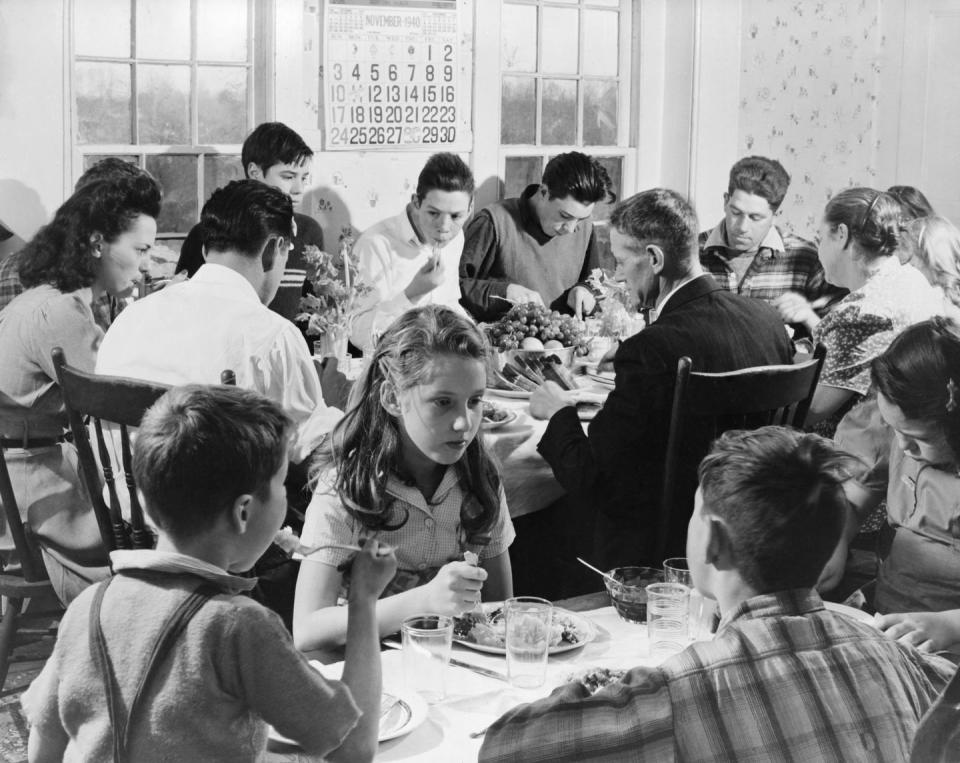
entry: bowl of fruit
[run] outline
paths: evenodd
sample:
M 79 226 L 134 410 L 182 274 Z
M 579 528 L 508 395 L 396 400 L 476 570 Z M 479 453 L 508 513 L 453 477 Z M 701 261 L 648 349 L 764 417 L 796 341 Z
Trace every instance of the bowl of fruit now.
M 559 312 L 534 303 L 514 305 L 501 319 L 486 328 L 492 346 L 501 353 L 502 362 L 509 362 L 519 355 L 526 358 L 556 356 L 566 368 L 572 366 L 574 355 L 586 355 L 590 346 L 585 336 L 585 322 L 569 315 L 563 315 Z

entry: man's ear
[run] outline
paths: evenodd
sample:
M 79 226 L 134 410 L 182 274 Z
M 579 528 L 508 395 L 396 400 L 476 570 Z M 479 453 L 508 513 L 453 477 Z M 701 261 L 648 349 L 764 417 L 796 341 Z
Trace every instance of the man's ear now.
M 263 181 L 264 177 L 264 174 L 261 168 L 254 162 L 250 162 L 246 168 L 246 173 L 248 178 Z
M 384 380 L 380 387 L 380 401 L 382 406 L 390 416 L 398 417 L 402 414 L 396 388 L 394 384 L 388 380 Z
M 421 205 L 421 201 L 415 192 L 414 194 L 411 195 L 411 202 L 414 208 L 419 210 Z
M 732 569 L 734 565 L 734 553 L 728 529 L 725 523 L 717 517 L 708 517 L 706 561 L 717 569 L 723 570 Z
M 723 200 L 723 204 L 725 207 L 730 198 L 730 193 L 725 191 L 722 196 Z
M 273 268 L 276 263 L 278 248 L 284 240 L 283 237 L 275 237 L 271 236 L 265 242 L 262 249 L 260 257 L 264 273 L 269 273 Z
M 644 251 L 652 256 L 652 266 L 653 272 L 657 275 L 661 274 L 664 268 L 665 260 L 665 255 L 662 249 L 657 244 L 647 244 Z
M 229 520 L 232 528 L 236 533 L 241 535 L 245 533 L 250 519 L 250 513 L 252 509 L 253 496 L 249 494 L 242 494 L 235 499 L 232 504 L 229 511 Z

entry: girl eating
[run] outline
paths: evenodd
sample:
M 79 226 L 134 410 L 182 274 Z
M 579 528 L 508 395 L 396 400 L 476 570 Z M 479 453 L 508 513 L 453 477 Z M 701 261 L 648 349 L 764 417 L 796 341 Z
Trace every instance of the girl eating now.
M 482 590 L 489 601 L 513 595 L 508 547 L 515 537 L 498 471 L 477 434 L 481 425 L 487 344 L 472 321 L 442 306 L 426 306 L 405 312 L 380 338 L 369 366 L 351 392 L 347 413 L 336 427 L 314 466 L 315 493 L 306 513 L 302 545 L 341 544 L 358 545 L 370 537 L 395 548 L 399 569 L 377 606 L 380 635 L 396 632 L 407 615 L 424 612 L 452 615 L 474 608 Z M 294 605 L 294 640 L 300 649 L 326 648 L 345 643 L 347 611 L 336 602 L 349 597 L 349 549 L 325 548 L 307 556 L 301 564 Z M 465 550 L 479 555 L 479 566 L 463 561 Z
M 944 648 L 960 638 L 960 624 L 956 623 L 960 606 L 960 405 L 960 326 L 948 319 L 939 317 L 908 327 L 872 365 L 872 378 L 877 390 L 877 407 L 890 432 L 889 448 L 879 454 L 853 452 L 871 465 L 870 479 L 848 491 L 857 517 L 885 496 L 887 503 L 887 550 L 883 553 L 876 586 L 875 609 L 888 616 L 878 622 L 898 637 L 914 630 L 911 642 Z M 825 570 L 825 577 L 837 579 L 847 552 L 843 542 Z M 857 525 L 852 515 L 845 534 L 849 540 Z M 923 627 L 906 625 L 906 620 L 925 623 L 927 635 L 921 639 Z M 938 613 L 934 616 L 897 615 L 888 613 Z M 848 443 L 838 443 L 843 448 L 853 450 Z M 934 629 L 941 633 L 933 639 Z

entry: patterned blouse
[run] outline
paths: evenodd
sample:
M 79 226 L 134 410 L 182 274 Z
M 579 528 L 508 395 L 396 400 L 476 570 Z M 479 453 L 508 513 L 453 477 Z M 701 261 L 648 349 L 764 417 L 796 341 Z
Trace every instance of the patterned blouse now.
M 937 315 L 943 299 L 920 272 L 911 266 L 901 264 L 895 255 L 886 259 L 864 285 L 844 298 L 821 322 L 814 331 L 814 341 L 823 343 L 828 350 L 820 379 L 820 384 L 849 390 L 864 396 L 870 387 L 870 362 L 886 350 L 896 336 L 908 326 Z

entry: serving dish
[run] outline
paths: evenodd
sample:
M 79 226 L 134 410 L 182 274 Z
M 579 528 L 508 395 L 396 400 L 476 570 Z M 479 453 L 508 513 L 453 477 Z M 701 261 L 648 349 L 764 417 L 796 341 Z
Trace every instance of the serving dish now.
M 583 615 L 558 607 L 553 607 L 555 635 L 558 628 L 561 634 L 556 643 L 549 647 L 549 655 L 558 654 L 580 648 L 596 638 L 597 631 L 593 623 Z M 464 630 L 471 622 L 475 622 L 476 616 L 471 613 L 455 618 L 453 642 L 478 651 L 493 654 L 506 655 L 506 650 L 503 641 L 505 637 L 505 623 L 502 612 L 503 602 L 492 602 L 483 604 L 483 611 L 489 618 L 493 631 L 499 635 L 500 646 L 493 643 L 479 643 L 471 638 L 473 631 L 468 635 L 464 635 Z

